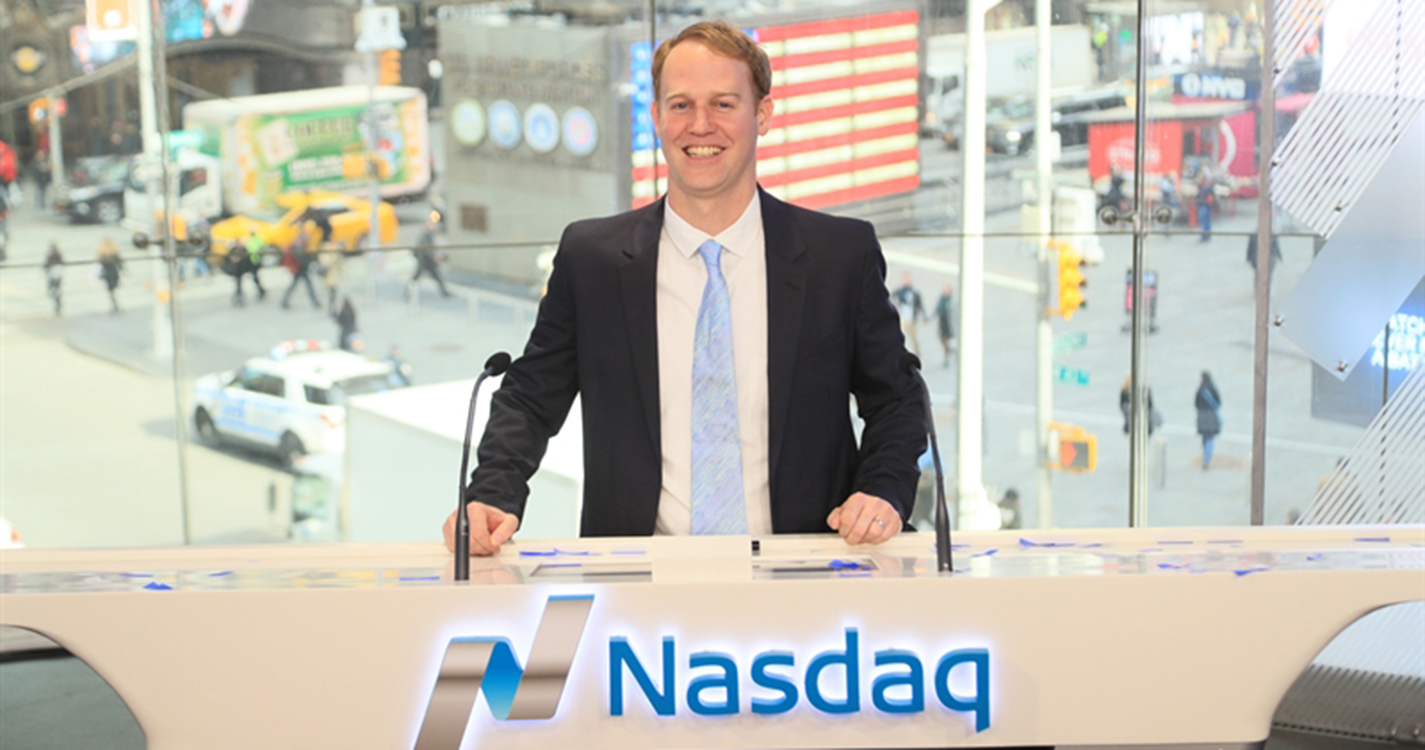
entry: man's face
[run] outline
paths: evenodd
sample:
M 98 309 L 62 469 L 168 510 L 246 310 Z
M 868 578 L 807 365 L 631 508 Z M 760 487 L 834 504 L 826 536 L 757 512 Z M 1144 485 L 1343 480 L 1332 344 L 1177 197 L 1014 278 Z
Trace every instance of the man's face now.
M 698 41 L 684 41 L 671 50 L 661 71 L 661 96 L 652 106 L 652 114 L 669 168 L 670 192 L 679 192 L 695 199 L 713 199 L 730 196 L 755 184 L 756 137 L 767 133 L 773 110 L 771 97 L 757 101 L 747 63 L 718 54 Z

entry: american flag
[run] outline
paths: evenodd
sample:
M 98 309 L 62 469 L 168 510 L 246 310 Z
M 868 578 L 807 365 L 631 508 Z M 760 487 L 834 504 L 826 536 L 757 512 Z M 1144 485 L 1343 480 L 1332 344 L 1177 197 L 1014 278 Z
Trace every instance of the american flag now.
M 807 208 L 820 208 L 915 190 L 919 185 L 918 121 L 919 13 L 914 9 L 753 29 L 750 33 L 763 45 L 772 62 L 774 114 L 768 134 L 760 139 L 757 155 L 758 182 L 771 194 Z M 649 204 L 666 190 L 667 168 L 658 149 L 641 149 L 632 151 L 633 207 Z

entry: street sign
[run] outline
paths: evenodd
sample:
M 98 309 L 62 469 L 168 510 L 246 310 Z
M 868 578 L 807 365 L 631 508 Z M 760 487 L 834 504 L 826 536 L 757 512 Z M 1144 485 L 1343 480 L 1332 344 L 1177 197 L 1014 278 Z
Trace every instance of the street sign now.
M 1083 386 L 1089 386 L 1089 372 L 1083 369 L 1061 365 L 1056 365 L 1054 368 L 1054 377 L 1055 381 Z
M 1053 341 L 1053 355 L 1059 355 L 1078 350 L 1084 348 L 1087 344 L 1087 331 L 1074 331 L 1054 336 Z

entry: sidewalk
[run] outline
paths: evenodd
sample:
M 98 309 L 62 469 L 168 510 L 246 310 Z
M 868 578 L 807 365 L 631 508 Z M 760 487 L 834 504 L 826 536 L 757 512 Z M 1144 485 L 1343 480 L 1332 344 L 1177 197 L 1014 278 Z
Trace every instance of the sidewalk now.
M 421 281 L 416 298 L 407 298 L 407 281 L 415 269 L 409 253 L 375 253 L 348 261 L 343 295 L 351 297 L 368 356 L 384 357 L 394 345 L 400 345 L 419 382 L 435 382 L 472 377 L 494 350 L 520 351 L 534 318 L 535 300 L 447 282 L 452 296 L 442 299 L 431 281 Z M 186 379 L 239 366 L 247 358 L 263 355 L 283 340 L 312 338 L 336 343 L 339 327 L 325 309 L 313 309 L 303 287 L 293 293 L 290 310 L 281 309 L 280 299 L 292 277 L 285 269 L 270 266 L 262 271 L 267 296 L 259 301 L 246 281 L 247 301 L 242 308 L 232 305 L 232 279 L 225 276 L 189 284 L 178 294 Z M 77 350 L 156 377 L 172 378 L 173 362 L 152 356 L 152 308 L 115 315 L 90 315 L 69 322 L 65 340 Z M 325 293 L 319 286 L 318 299 L 325 304 Z

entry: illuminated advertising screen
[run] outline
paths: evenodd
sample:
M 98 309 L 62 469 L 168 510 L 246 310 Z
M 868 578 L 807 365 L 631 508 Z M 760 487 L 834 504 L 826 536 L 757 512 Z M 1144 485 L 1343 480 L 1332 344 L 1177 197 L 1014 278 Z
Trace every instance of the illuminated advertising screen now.
M 201 39 L 211 36 L 211 26 L 205 34 L 205 3 L 201 0 L 163 0 L 162 5 L 164 20 L 165 36 L 168 42 L 173 43 Z
M 1393 394 L 1400 384 L 1425 358 L 1425 280 L 1423 280 L 1391 318 L 1388 339 L 1384 329 L 1378 334 L 1346 380 L 1341 381 L 1318 365 L 1313 365 L 1312 392 L 1312 416 L 1366 427 L 1377 414 L 1387 394 Z M 1389 376 L 1386 381 L 1387 363 Z
M 772 63 L 775 111 L 768 134 L 759 140 L 757 171 L 760 185 L 779 198 L 814 209 L 916 190 L 919 185 L 918 119 L 919 12 L 907 10 L 748 29 L 748 33 L 762 44 Z M 657 199 L 665 190 L 668 171 L 660 153 L 649 108 L 653 95 L 651 69 L 653 46 L 644 41 L 631 45 L 632 191 L 632 204 L 636 209 Z
M 70 47 L 75 66 L 87 74 L 120 57 L 130 54 L 134 48 L 134 42 L 95 37 L 90 34 L 89 26 L 83 25 L 70 26 Z

